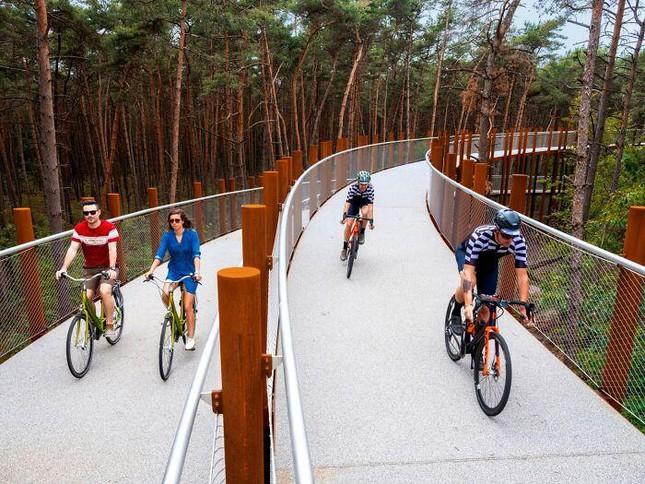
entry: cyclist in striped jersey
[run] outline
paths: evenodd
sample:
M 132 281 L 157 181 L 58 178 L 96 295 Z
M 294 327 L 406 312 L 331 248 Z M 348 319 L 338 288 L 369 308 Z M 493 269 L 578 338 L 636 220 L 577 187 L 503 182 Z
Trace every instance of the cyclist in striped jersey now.
M 510 254 L 514 257 L 519 296 L 521 301 L 528 301 L 529 283 L 527 268 L 527 246 L 525 238 L 520 232 L 521 219 L 517 213 L 509 209 L 501 209 L 496 214 L 492 225 L 484 225 L 476 228 L 458 247 L 455 254 L 461 281 L 455 292 L 456 305 L 453 310 L 453 319 L 457 319 L 456 323 L 460 324 L 461 320 L 460 309 L 464 307 L 466 321 L 472 322 L 473 316 L 472 291 L 476 282 L 479 294 L 493 295 L 496 293 L 498 277 L 498 259 Z M 484 321 L 488 320 L 487 308 L 483 308 L 482 317 Z M 521 307 L 522 314 L 526 316 L 525 308 Z
M 357 216 L 360 212 L 365 218 L 373 219 L 374 187 L 370 182 L 372 177 L 368 171 L 360 171 L 357 175 L 356 182 L 350 186 L 344 206 L 342 219 L 340 223 L 345 225 L 343 248 L 340 255 L 341 261 L 345 261 L 347 257 L 348 242 L 351 234 L 352 220 L 346 218 L 349 216 Z M 359 230 L 359 244 L 364 244 L 365 232 L 367 221 L 363 221 L 362 225 Z M 374 228 L 373 221 L 370 221 L 370 229 Z

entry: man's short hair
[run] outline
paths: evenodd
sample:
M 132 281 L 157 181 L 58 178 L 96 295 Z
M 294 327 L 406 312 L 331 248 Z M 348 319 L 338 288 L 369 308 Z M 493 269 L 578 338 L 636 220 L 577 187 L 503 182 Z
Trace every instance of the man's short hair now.
M 100 206 L 98 202 L 93 200 L 86 200 L 88 201 L 83 201 L 81 204 L 82 208 L 83 208 L 90 205 L 96 205 L 97 209 L 100 209 Z

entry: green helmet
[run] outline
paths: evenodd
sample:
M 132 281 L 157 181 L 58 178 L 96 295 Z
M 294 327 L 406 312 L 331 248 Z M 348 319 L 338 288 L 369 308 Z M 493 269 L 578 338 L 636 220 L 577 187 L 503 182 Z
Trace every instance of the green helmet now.
M 365 184 L 369 183 L 371 179 L 371 174 L 367 171 L 363 170 L 358 172 L 356 179 L 358 183 L 365 183 Z

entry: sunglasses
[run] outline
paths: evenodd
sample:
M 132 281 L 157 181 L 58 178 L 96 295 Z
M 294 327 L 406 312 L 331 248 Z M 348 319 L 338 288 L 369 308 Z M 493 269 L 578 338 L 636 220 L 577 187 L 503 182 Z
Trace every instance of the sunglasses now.
M 170 218 L 169 221 L 171 223 L 181 223 L 182 221 L 182 219 L 180 218 Z
M 83 211 L 83 215 L 85 216 L 89 216 L 94 215 L 97 213 L 97 210 L 91 210 L 87 211 Z

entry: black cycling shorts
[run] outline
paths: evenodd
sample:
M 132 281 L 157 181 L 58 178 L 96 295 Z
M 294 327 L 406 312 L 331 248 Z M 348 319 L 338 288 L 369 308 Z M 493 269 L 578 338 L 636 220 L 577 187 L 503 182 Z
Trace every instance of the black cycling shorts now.
M 480 254 L 475 266 L 477 290 L 478 294 L 492 295 L 496 294 L 498 278 L 498 257 L 495 255 Z M 455 256 L 459 272 L 463 270 L 465 264 L 466 250 L 460 245 L 455 252 Z
M 360 209 L 365 206 L 370 204 L 370 202 L 366 199 L 358 198 L 351 200 L 350 205 L 348 211 L 348 215 L 351 216 L 358 216 L 360 213 Z

